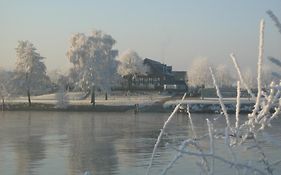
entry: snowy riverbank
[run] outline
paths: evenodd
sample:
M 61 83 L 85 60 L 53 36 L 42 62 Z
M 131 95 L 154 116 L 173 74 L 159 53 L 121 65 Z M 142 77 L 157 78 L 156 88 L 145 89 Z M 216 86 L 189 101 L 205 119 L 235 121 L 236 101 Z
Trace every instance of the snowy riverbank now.
M 68 105 L 64 108 L 57 107 L 56 94 L 49 94 L 38 96 L 32 96 L 32 105 L 30 108 L 25 97 L 11 98 L 6 100 L 6 104 L 4 110 L 7 111 L 33 110 L 40 111 L 85 111 L 108 112 L 115 112 L 136 111 L 136 103 L 138 112 L 171 112 L 176 105 L 180 102 L 180 96 L 174 97 L 167 95 L 160 94 L 153 92 L 155 93 L 144 93 L 124 94 L 120 93 L 116 94 L 112 94 L 108 96 L 108 100 L 105 101 L 104 94 L 97 94 L 96 99 L 96 105 L 94 108 L 92 105 L 89 98 L 82 99 L 83 95 L 82 93 L 68 93 L 66 94 L 68 101 L 67 100 Z M 183 106 L 189 105 L 190 112 L 197 113 L 221 113 L 221 108 L 219 102 L 217 98 L 206 98 L 203 100 L 196 98 L 188 98 L 182 102 Z M 241 112 L 249 112 L 253 109 L 254 102 L 246 98 L 241 98 Z M 236 98 L 225 98 L 224 101 L 227 109 L 229 113 L 235 112 L 236 104 Z
M 218 98 L 205 98 L 204 100 L 200 99 L 188 99 L 188 98 L 182 102 L 183 107 L 184 106 L 188 105 L 190 110 L 190 112 L 197 113 L 220 113 L 221 111 L 221 107 Z M 247 98 L 241 98 L 240 101 L 241 99 L 240 111 L 243 113 L 251 112 L 253 108 L 255 101 Z M 234 113 L 236 109 L 236 98 L 224 98 L 224 103 L 229 113 Z M 180 101 L 181 100 L 169 100 L 163 104 L 163 108 L 167 110 L 170 110 L 174 108 Z
M 96 93 L 96 104 L 94 108 L 90 102 L 90 98 L 83 98 L 84 94 L 82 93 L 67 93 L 66 96 L 67 101 L 64 103 L 68 103 L 65 108 L 61 108 L 57 107 L 57 103 L 56 94 L 49 94 L 38 96 L 31 96 L 32 104 L 31 108 L 28 106 L 26 97 L 16 97 L 6 100 L 5 110 L 11 111 L 18 110 L 35 110 L 58 111 L 87 111 L 110 112 L 122 112 L 131 110 L 135 110 L 136 103 L 139 111 L 149 110 L 153 105 L 157 104 L 157 105 L 161 104 L 161 106 L 163 102 L 172 97 L 169 95 L 164 95 L 153 92 L 151 93 L 133 93 L 129 94 L 125 93 L 116 93 L 108 95 L 108 100 L 105 100 L 104 94 Z M 159 111 L 162 111 L 162 107 L 159 106 Z

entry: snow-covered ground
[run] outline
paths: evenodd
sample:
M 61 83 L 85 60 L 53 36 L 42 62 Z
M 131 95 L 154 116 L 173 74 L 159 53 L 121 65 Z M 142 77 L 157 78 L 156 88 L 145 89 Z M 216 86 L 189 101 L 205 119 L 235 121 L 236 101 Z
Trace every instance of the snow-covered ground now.
M 162 101 L 163 105 L 161 108 L 161 104 L 158 103 L 157 106 L 158 111 L 169 111 L 173 109 L 177 104 L 181 102 L 181 97 L 172 97 L 168 95 L 159 94 L 155 92 L 147 93 L 135 93 L 127 94 L 124 92 L 117 93 L 113 93 L 108 95 L 108 100 L 105 100 L 105 94 L 101 93 L 96 93 L 96 105 L 115 106 L 133 106 L 138 103 L 139 108 L 147 109 L 143 107 L 151 107 L 154 103 Z M 203 98 L 205 99 L 191 98 L 187 97 L 182 103 L 184 105 L 188 104 L 191 112 L 220 112 L 221 108 L 219 103 L 218 98 Z M 73 105 L 91 105 L 90 101 L 90 97 L 83 99 L 85 95 L 84 93 L 76 92 L 68 92 L 66 95 L 68 100 L 66 104 Z M 51 104 L 58 104 L 56 94 L 44 94 L 46 95 L 34 96 L 31 97 L 32 103 Z M 254 101 L 247 98 L 241 98 L 241 111 L 247 112 L 252 110 L 253 105 Z M 224 102 L 228 111 L 235 111 L 236 105 L 236 98 L 225 98 Z M 11 98 L 5 101 L 11 103 L 27 103 L 27 97 L 18 97 L 14 98 Z
M 171 100 L 167 101 L 163 104 L 163 108 L 165 109 L 169 109 L 173 108 L 178 104 L 181 102 L 183 106 L 188 105 L 191 112 L 219 112 L 221 111 L 221 107 L 218 98 L 204 98 L 203 100 L 201 99 L 188 99 L 188 98 L 182 101 L 180 100 Z M 240 105 L 241 112 L 247 112 L 252 110 L 253 105 L 255 102 L 254 100 L 247 98 L 242 98 L 240 99 L 241 107 Z M 224 98 L 224 103 L 228 111 L 232 112 L 235 111 L 236 107 L 236 98 Z
M 184 101 L 183 99 L 182 104 L 219 104 L 219 102 L 218 98 L 210 98 L 198 99 L 190 98 L 192 99 L 186 98 Z M 178 100 L 170 100 L 164 103 L 164 106 L 176 105 L 181 102 L 181 100 L 180 99 Z M 236 98 L 224 98 L 223 100 L 225 104 L 236 104 Z M 247 98 L 242 98 L 241 97 L 240 102 L 244 104 L 247 103 L 254 103 L 255 101 L 255 100 Z
M 143 105 L 148 105 L 164 99 L 171 96 L 169 96 L 155 93 L 140 93 L 136 94 L 136 93 L 132 94 L 120 93 L 117 93 L 113 94 L 109 94 L 108 96 L 108 100 L 105 100 L 105 95 L 103 94 L 96 94 L 96 104 L 107 105 L 117 105 L 115 106 L 122 105 L 132 105 L 136 104 Z M 84 93 L 76 92 L 70 92 L 66 94 L 69 104 L 89 105 L 90 103 L 90 97 L 86 98 L 87 99 L 82 99 L 85 94 Z M 57 104 L 56 95 L 56 94 L 47 94 L 43 95 L 37 96 L 32 96 L 30 100 L 34 103 Z M 6 101 L 6 102 L 13 103 L 22 103 L 20 102 L 26 103 L 27 101 L 27 97 L 15 97 L 7 100 Z

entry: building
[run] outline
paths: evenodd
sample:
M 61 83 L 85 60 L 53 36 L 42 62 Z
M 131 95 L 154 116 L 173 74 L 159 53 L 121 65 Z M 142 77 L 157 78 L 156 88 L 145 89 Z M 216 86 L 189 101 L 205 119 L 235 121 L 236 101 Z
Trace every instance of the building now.
M 169 91 L 187 91 L 188 87 L 187 86 L 187 72 L 185 71 L 172 71 L 172 81 L 168 82 L 165 84 L 164 85 L 164 90 Z
M 168 66 L 157 61 L 147 58 L 145 58 L 143 62 L 143 63 L 145 67 L 146 65 L 147 69 L 146 75 L 135 75 L 132 80 L 131 90 L 161 90 L 159 91 L 165 90 L 170 92 L 173 91 L 185 91 L 187 90 L 186 79 L 186 72 L 184 71 L 174 71 L 172 70 L 172 66 Z M 126 85 L 123 86 L 127 87 Z

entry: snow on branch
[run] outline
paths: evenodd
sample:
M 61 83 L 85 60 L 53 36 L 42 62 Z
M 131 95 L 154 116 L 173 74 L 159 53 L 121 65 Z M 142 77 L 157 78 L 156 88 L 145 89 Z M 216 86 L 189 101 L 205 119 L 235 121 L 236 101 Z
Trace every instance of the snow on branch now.
M 236 56 L 232 53 L 231 52 L 230 57 L 231 57 L 237 72 L 239 77 L 240 81 L 244 87 L 245 87 L 247 91 L 251 96 L 254 100 L 255 99 L 255 95 L 254 94 L 247 84 L 247 82 L 246 84 L 242 75 L 241 70 L 237 62 Z
M 275 25 L 280 33 L 281 33 L 281 24 L 279 20 L 275 14 L 270 10 L 269 9 L 266 13 L 268 14 L 275 24 Z
M 227 110 L 223 101 L 223 97 L 222 96 L 219 88 L 216 81 L 215 76 L 211 67 L 210 68 L 209 67 L 210 71 L 213 81 L 214 87 L 215 85 L 217 95 L 219 98 L 219 102 L 222 108 L 222 110 L 224 114 L 226 122 L 228 128 L 230 128 L 230 124 L 229 117 L 227 111 Z
M 176 106 L 171 114 L 165 122 L 158 137 L 155 145 L 154 146 L 154 147 L 151 158 L 149 165 L 147 169 L 146 175 L 148 175 L 153 162 L 154 157 L 158 146 L 164 133 L 166 128 L 168 124 L 171 120 L 175 114 L 178 110 L 182 102 L 185 98 L 186 97 L 186 93 L 185 93 L 182 98 L 181 102 Z
M 230 167 L 236 167 L 240 169 L 247 169 L 253 172 L 257 173 L 261 175 L 267 175 L 267 173 L 257 168 L 250 166 L 246 164 L 241 163 L 237 163 L 226 159 L 223 157 L 209 153 L 200 153 L 188 151 L 183 151 L 178 149 L 177 151 L 182 153 L 183 154 L 199 157 L 209 157 L 213 158 L 217 160 L 219 160 L 226 164 L 230 165 Z
M 262 19 L 260 23 L 260 30 L 259 35 L 260 33 L 259 40 L 259 49 L 258 60 L 257 67 L 258 65 L 257 80 L 257 89 L 258 89 L 256 101 L 254 108 L 251 114 L 249 114 L 249 118 L 251 119 L 249 123 L 250 124 L 252 125 L 254 121 L 255 119 L 256 121 L 257 114 L 261 104 L 262 86 L 262 66 L 263 62 L 264 48 L 264 29 L 265 23 L 263 19 Z
M 196 162 L 201 170 L 200 174 L 204 174 L 213 175 L 219 164 L 215 165 L 215 161 L 219 161 L 227 165 L 235 170 L 237 174 L 258 174 L 260 175 L 273 174 L 274 168 L 280 164 L 281 160 L 269 160 L 260 142 L 260 133 L 262 133 L 267 126 L 271 126 L 271 121 L 280 116 L 281 110 L 281 82 L 278 84 L 272 82 L 269 87 L 269 91 L 265 92 L 262 91 L 262 69 L 264 53 L 264 20 L 261 20 L 260 25 L 259 50 L 257 78 L 258 83 L 257 86 L 258 90 L 257 95 L 257 99 L 245 82 L 242 75 L 234 54 L 230 54 L 239 77 L 240 81 L 237 81 L 237 92 L 236 103 L 235 124 L 232 129 L 228 113 L 215 76 L 211 66 L 209 69 L 216 91 L 225 119 L 224 135 L 217 127 L 215 121 L 213 124 L 208 118 L 207 121 L 208 133 L 204 133 L 203 136 L 197 135 L 194 127 L 188 105 L 187 106 L 187 115 L 191 124 L 192 136 L 194 138 L 189 138 L 183 141 L 179 146 L 174 148 L 177 152 L 172 160 L 162 172 L 162 175 L 166 174 L 181 157 L 186 156 L 190 156 L 201 159 L 201 163 Z M 240 122 L 241 90 L 241 84 L 245 86 L 248 92 L 255 101 L 255 105 L 253 111 L 248 115 L 248 119 L 244 123 Z M 149 166 L 146 174 L 148 175 L 158 146 L 168 124 L 182 103 L 182 100 L 176 107 L 165 123 L 161 131 L 155 144 Z M 260 157 L 260 160 L 244 160 L 236 153 L 244 148 L 246 140 L 250 148 L 246 150 Z M 224 145 L 229 154 L 220 154 L 218 145 Z M 206 146 L 206 138 L 208 138 L 208 147 L 203 147 L 199 144 L 203 142 Z M 225 142 L 219 141 L 223 136 Z

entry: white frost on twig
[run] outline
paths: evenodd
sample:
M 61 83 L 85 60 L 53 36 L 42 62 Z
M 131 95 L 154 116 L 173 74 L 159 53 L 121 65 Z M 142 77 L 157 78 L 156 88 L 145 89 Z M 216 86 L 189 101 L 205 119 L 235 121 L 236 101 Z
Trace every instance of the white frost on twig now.
M 219 99 L 219 102 L 222 108 L 222 110 L 224 114 L 226 122 L 228 128 L 230 128 L 230 123 L 228 114 L 226 108 L 224 104 L 222 94 L 221 96 L 220 90 L 217 84 L 216 79 L 213 72 L 212 68 L 210 66 L 210 71 L 213 81 L 214 87 L 215 85 L 217 95 Z
M 236 163 L 232 161 L 228 160 L 224 158 L 223 157 L 208 153 L 200 153 L 188 151 L 186 151 L 176 150 L 183 153 L 184 154 L 200 157 L 204 156 L 205 157 L 210 157 L 223 162 L 230 165 L 232 168 L 232 166 L 236 166 L 237 168 L 244 169 L 244 168 L 262 175 L 267 175 L 267 173 L 261 170 L 251 166 L 244 164 L 240 163 Z
M 187 112 L 190 123 L 191 129 L 193 134 L 193 138 L 197 138 L 197 135 L 194 128 L 193 122 L 190 111 L 189 110 L 189 105 L 187 105 Z
M 214 149 L 214 141 L 213 128 L 213 124 L 207 119 L 208 130 L 209 136 L 210 144 L 209 148 L 210 146 L 210 154 L 214 155 L 215 154 Z M 215 159 L 213 157 L 212 159 L 210 173 L 212 175 L 214 174 Z
M 235 119 L 236 119 L 235 125 L 235 129 L 238 130 L 239 128 L 239 120 L 240 106 L 240 98 L 241 94 L 240 85 L 240 81 L 237 81 L 237 91 L 236 106 L 236 113 L 235 117 L 236 115 Z
M 242 84 L 246 89 L 247 91 L 251 96 L 251 98 L 255 99 L 255 95 L 254 94 L 247 84 L 245 82 L 243 77 L 239 66 L 237 62 L 236 55 L 235 57 L 234 53 L 231 53 L 230 56 L 231 57 L 234 64 L 236 70 L 238 74 L 240 80 Z
M 170 122 L 174 115 L 178 110 L 182 102 L 185 98 L 186 97 L 186 93 L 185 93 L 182 98 L 182 100 L 175 108 L 169 117 L 164 124 L 159 135 L 155 145 L 154 146 L 154 147 L 151 158 L 149 165 L 147 169 L 146 175 L 148 175 L 151 167 L 152 165 L 153 160 L 156 152 L 156 150 L 160 142 L 162 137 L 169 122 Z
M 264 51 L 264 27 L 265 23 L 263 19 L 260 22 L 260 30 L 259 35 L 260 33 L 259 40 L 259 51 L 258 62 L 257 67 L 258 65 L 257 80 L 257 89 L 258 89 L 256 101 L 254 108 L 251 114 L 249 114 L 249 119 L 250 117 L 249 124 L 250 125 L 254 126 L 253 123 L 256 120 L 257 114 L 258 113 L 261 102 L 262 86 L 262 67 Z M 254 129 L 251 126 L 250 130 Z

